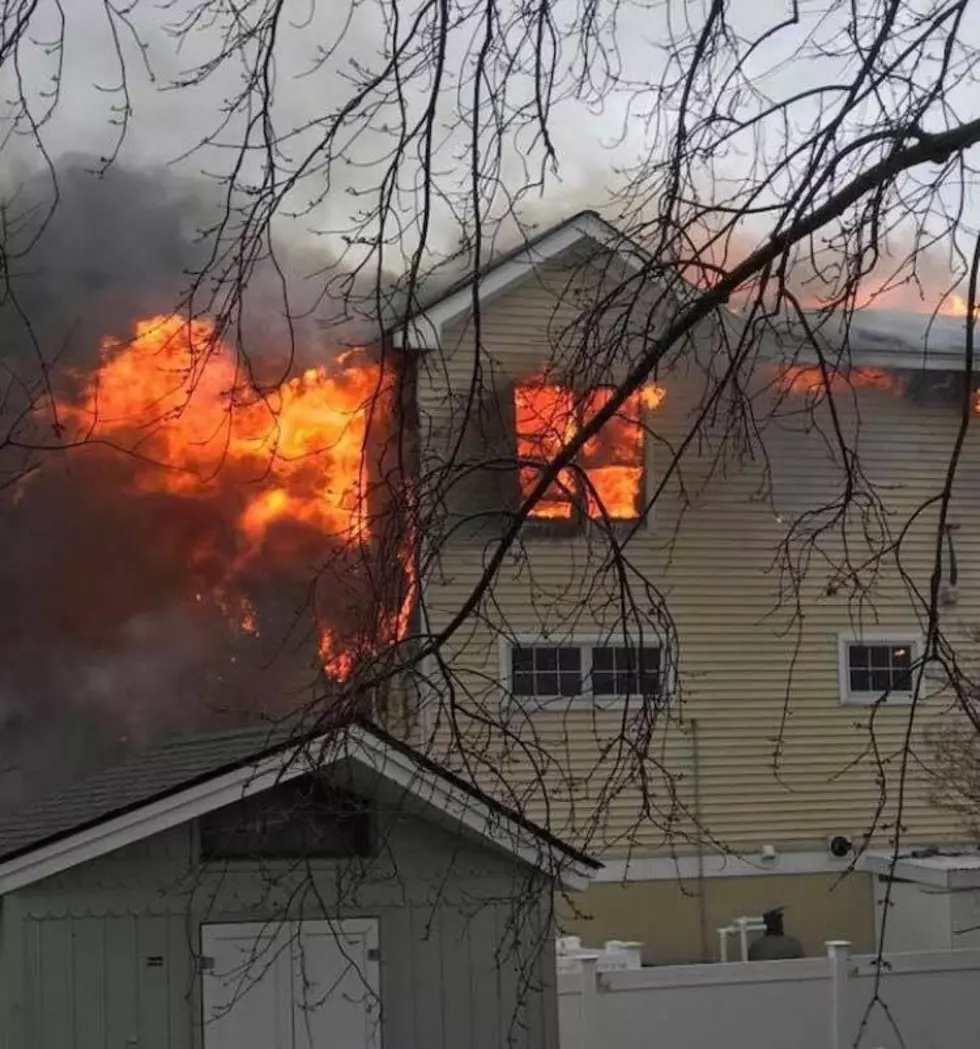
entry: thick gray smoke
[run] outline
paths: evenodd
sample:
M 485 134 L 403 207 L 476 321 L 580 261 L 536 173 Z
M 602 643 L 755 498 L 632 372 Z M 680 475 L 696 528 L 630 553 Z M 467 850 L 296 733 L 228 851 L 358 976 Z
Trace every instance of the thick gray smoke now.
M 278 714 L 307 700 L 318 682 L 311 623 L 296 623 L 318 555 L 315 537 L 307 537 L 310 559 L 268 578 L 255 578 L 249 594 L 267 627 L 258 638 L 244 634 L 213 604 L 194 605 L 193 587 L 209 582 L 210 565 L 189 570 L 189 549 L 213 549 L 216 562 L 235 555 L 236 478 L 218 483 L 209 499 L 177 499 L 160 493 L 134 494 L 134 474 L 147 466 L 130 456 L 90 450 L 28 452 L 0 446 L 0 476 L 9 480 L 25 463 L 36 467 L 26 481 L 0 489 L 0 805 L 11 804 L 70 780 L 125 746 L 167 731 L 239 722 L 265 713 Z M 18 441 L 56 444 L 52 415 L 45 409 L 43 374 L 58 393 L 69 392 L 97 363 L 99 342 L 105 334 L 126 338 L 136 318 L 172 310 L 182 300 L 211 248 L 206 233 L 222 205 L 212 187 L 157 172 L 116 167 L 96 178 L 88 158 L 74 158 L 59 166 L 56 202 L 49 179 L 41 175 L 7 197 L 17 205 L 21 226 L 9 242 L 22 251 L 10 260 L 8 292 L 0 307 L 1 364 L 16 377 L 0 410 L 0 438 L 13 428 Z M 258 367 L 282 376 L 291 354 L 279 273 L 261 269 L 249 288 L 242 338 Z M 337 344 L 318 335 L 317 315 L 294 323 L 299 367 Z M 287 271 L 300 275 L 314 260 L 294 252 L 281 256 Z M 43 397 L 40 411 L 21 419 L 28 387 Z M 342 312 L 321 306 L 320 319 Z

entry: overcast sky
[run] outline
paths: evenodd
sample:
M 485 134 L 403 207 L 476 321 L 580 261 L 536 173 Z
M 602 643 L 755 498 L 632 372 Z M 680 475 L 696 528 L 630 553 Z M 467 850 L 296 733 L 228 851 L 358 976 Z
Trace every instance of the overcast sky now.
M 229 38 L 228 4 L 209 0 L 205 6 L 218 17 L 175 36 L 201 0 L 178 0 L 162 5 L 136 0 L 131 27 L 108 18 L 103 0 L 74 0 L 66 7 L 61 102 L 40 134 L 50 155 L 79 150 L 105 155 L 115 144 L 122 77 L 116 46 L 121 50 L 132 112 L 120 160 L 131 163 L 166 163 L 188 173 L 225 174 L 235 159 L 247 119 L 241 111 L 220 131 L 229 101 L 242 90 L 245 65 L 240 56 L 254 54 L 255 42 Z M 549 124 L 560 166 L 542 199 L 533 192 L 520 209 L 531 221 L 550 222 L 583 207 L 602 205 L 620 181 L 617 169 L 658 151 L 668 129 L 652 93 L 637 95 L 637 87 L 684 71 L 689 52 L 669 67 L 664 42 L 697 32 L 706 3 L 665 2 L 616 4 L 616 18 L 600 25 L 588 61 L 594 85 L 590 98 L 557 100 Z M 291 0 L 286 24 L 279 27 L 272 78 L 275 94 L 274 125 L 282 145 L 275 162 L 282 173 L 297 169 L 329 121 L 353 98 L 355 80 L 382 70 L 393 35 L 403 42 L 423 0 L 400 5 L 397 30 L 390 0 L 333 1 Z M 347 130 L 338 135 L 334 157 L 300 185 L 282 210 L 303 213 L 287 225 L 295 237 L 324 232 L 332 244 L 364 203 L 351 195 L 351 189 L 376 193 L 401 114 L 392 99 L 373 110 L 361 105 Z M 803 0 L 799 26 L 786 28 L 753 52 L 747 67 L 761 93 L 781 98 L 817 85 L 846 81 L 848 42 L 843 30 L 852 5 Z M 483 4 L 471 5 L 453 33 L 436 136 L 436 159 L 431 185 L 437 196 L 469 189 L 469 134 L 451 124 L 471 106 L 472 89 L 467 72 L 481 40 Z M 41 0 L 32 40 L 20 53 L 19 70 L 35 114 L 42 113 L 61 55 L 42 44 L 57 35 L 56 4 Z M 743 136 L 705 164 L 703 193 L 718 193 L 708 178 L 741 179 L 762 159 L 776 160 L 786 153 L 786 126 L 779 120 L 759 134 Z M 493 159 L 490 100 L 508 86 L 510 114 L 533 98 L 528 75 L 539 41 L 515 30 L 506 34 L 521 73 L 503 73 L 503 54 L 483 91 L 485 165 Z M 505 138 L 497 210 L 530 181 L 541 170 L 542 143 L 525 130 Z M 428 38 L 418 33 L 399 63 L 412 119 L 419 114 L 433 75 Z M 733 6 L 732 20 L 744 40 L 755 38 L 787 17 L 789 0 L 759 0 Z M 565 33 L 556 56 L 566 87 L 584 62 L 572 44 L 583 6 L 576 0 L 559 0 L 554 11 Z M 403 165 L 401 207 L 403 220 L 418 214 L 417 160 L 410 154 Z M 946 100 L 948 120 L 969 119 L 980 111 L 979 93 L 965 85 Z M 459 229 L 448 208 L 436 201 L 438 224 L 431 240 L 440 248 L 454 245 Z M 36 147 L 23 135 L 0 155 L 4 168 L 38 160 Z M 809 100 L 795 108 L 791 138 L 816 117 L 818 102 Z M 890 104 L 887 96 L 854 115 L 853 134 Z M 272 3 L 268 0 L 236 5 L 253 26 Z M 202 84 L 174 88 L 207 63 L 214 65 Z M 766 103 L 743 92 L 738 100 L 741 114 Z M 960 32 L 971 44 L 980 38 L 979 17 Z M 282 142 L 285 132 L 308 125 L 308 131 Z M 13 89 L 13 65 L 7 63 L 6 95 Z M 936 55 L 915 74 L 927 80 Z M 146 44 L 147 71 L 134 37 Z M 614 11 L 609 2 L 596 5 L 600 14 Z M 952 187 L 947 197 L 952 204 L 962 187 Z M 973 201 L 968 201 L 967 218 L 975 216 Z

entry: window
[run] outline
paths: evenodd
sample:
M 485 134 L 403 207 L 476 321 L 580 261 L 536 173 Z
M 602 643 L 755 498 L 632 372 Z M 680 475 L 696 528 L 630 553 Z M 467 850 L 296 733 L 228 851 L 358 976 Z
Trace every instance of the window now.
M 640 698 L 660 703 L 663 696 L 661 645 L 565 644 L 524 643 L 511 646 L 509 651 L 510 693 L 516 698 L 549 701 L 571 701 L 618 700 L 628 698 Z
M 660 665 L 660 647 L 644 646 L 640 648 L 623 646 L 617 647 L 604 647 L 592 648 L 592 690 L 596 696 L 657 696 L 659 691 Z
M 636 391 L 583 447 L 575 460 L 575 467 L 562 470 L 530 513 L 531 519 L 572 522 L 587 519 L 631 521 L 642 515 L 645 457 L 643 410 L 655 408 L 663 401 L 664 390 L 652 385 Z M 554 458 L 608 403 L 614 391 L 606 386 L 584 392 L 543 380 L 519 383 L 513 388 L 520 494 L 526 498 L 538 483 L 544 464 Z
M 583 686 L 582 651 L 576 646 L 533 645 L 529 646 L 515 646 L 511 651 L 511 691 L 516 696 L 546 698 L 578 696 L 582 694 Z
M 303 776 L 248 797 L 200 817 L 199 830 L 202 860 L 337 858 L 371 855 L 371 818 L 367 804 L 353 795 L 335 788 L 315 776 Z
M 841 698 L 844 703 L 910 702 L 912 698 L 914 664 L 917 657 L 917 643 L 910 639 L 882 638 L 840 638 L 840 670 Z

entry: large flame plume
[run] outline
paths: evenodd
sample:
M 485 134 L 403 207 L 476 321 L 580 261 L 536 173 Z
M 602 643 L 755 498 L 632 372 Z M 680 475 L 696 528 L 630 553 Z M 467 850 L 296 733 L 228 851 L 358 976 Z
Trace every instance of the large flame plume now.
M 178 501 L 221 504 L 222 525 L 194 535 L 187 551 L 191 598 L 217 606 L 246 632 L 258 633 L 263 625 L 251 599 L 249 581 L 283 570 L 316 569 L 321 575 L 312 606 L 319 633 L 318 650 L 328 675 L 346 678 L 365 649 L 398 640 L 406 630 L 413 586 L 409 543 L 404 535 L 388 536 L 395 502 L 382 482 L 384 438 L 396 417 L 395 375 L 361 351 L 342 354 L 328 367 L 315 367 L 267 391 L 247 374 L 230 346 L 218 336 L 210 320 L 164 315 L 138 321 L 131 341 L 103 340 L 99 363 L 73 398 L 60 400 L 56 409 L 70 440 L 88 453 L 106 448 L 129 456 L 134 465 L 128 483 L 132 494 L 159 493 Z M 371 574 L 363 551 L 392 545 L 403 569 L 398 587 L 365 595 L 350 585 L 352 573 Z M 359 600 L 372 607 L 357 614 Z
M 651 385 L 634 392 L 621 407 L 583 447 L 574 467 L 562 470 L 532 510 L 530 516 L 542 519 L 569 520 L 582 511 L 591 519 L 634 520 L 642 513 L 644 466 L 644 410 L 653 410 L 661 404 L 666 394 L 662 387 Z M 542 470 L 607 403 L 614 391 L 603 387 L 585 393 L 538 377 L 516 385 L 514 395 L 520 491 L 525 498 L 534 490 Z

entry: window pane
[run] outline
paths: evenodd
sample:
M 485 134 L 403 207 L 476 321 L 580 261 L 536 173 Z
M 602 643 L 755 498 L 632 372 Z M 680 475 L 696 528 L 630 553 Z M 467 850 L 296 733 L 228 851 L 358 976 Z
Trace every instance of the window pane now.
M 535 694 L 540 697 L 551 697 L 559 695 L 558 684 L 558 676 L 557 672 L 552 672 L 541 672 L 536 675 L 536 690 Z
M 512 693 L 517 696 L 534 696 L 534 682 L 533 675 L 529 673 L 517 672 L 512 675 Z
M 865 667 L 869 665 L 869 650 L 867 646 L 859 645 L 850 645 L 848 650 L 850 667 Z
M 660 651 L 659 647 L 644 646 L 641 653 L 641 665 L 642 669 L 648 671 L 659 672 L 660 662 Z
M 912 688 L 912 682 L 911 673 L 907 670 L 898 669 L 892 672 L 892 690 L 902 692 L 910 692 Z
M 870 673 L 865 669 L 860 669 L 852 668 L 850 672 L 850 690 L 853 692 L 866 692 L 870 690 Z
M 608 671 L 613 669 L 613 650 L 607 647 L 594 647 L 592 650 L 592 664 L 594 670 Z
M 543 671 L 552 671 L 557 669 L 558 663 L 558 649 L 552 646 L 540 646 L 535 648 L 535 663 L 536 669 Z
M 871 685 L 872 691 L 881 693 L 891 688 L 891 675 L 888 669 L 873 668 L 871 672 Z
M 873 646 L 869 649 L 870 657 L 870 661 L 872 669 L 889 669 L 891 662 L 891 648 L 881 645 L 879 646 Z
M 893 648 L 891 654 L 892 664 L 895 668 L 908 670 L 911 665 L 911 650 L 908 646 Z
M 636 676 L 626 672 L 620 669 L 616 676 L 616 695 L 636 695 L 637 690 L 636 681 Z
M 530 672 L 533 668 L 533 649 L 525 647 L 513 647 L 511 650 L 511 666 L 512 672 Z
M 581 677 L 580 673 L 570 672 L 564 672 L 560 674 L 560 694 L 563 696 L 577 696 L 581 694 Z
M 581 667 L 581 648 L 567 646 L 558 649 L 558 664 L 560 669 L 564 671 L 580 671 Z
M 615 682 L 615 675 L 609 671 L 593 671 L 592 680 L 592 686 L 594 694 L 598 696 L 607 696 L 616 695 Z

